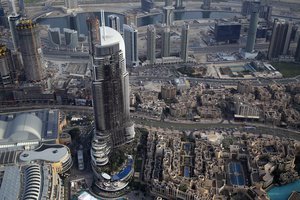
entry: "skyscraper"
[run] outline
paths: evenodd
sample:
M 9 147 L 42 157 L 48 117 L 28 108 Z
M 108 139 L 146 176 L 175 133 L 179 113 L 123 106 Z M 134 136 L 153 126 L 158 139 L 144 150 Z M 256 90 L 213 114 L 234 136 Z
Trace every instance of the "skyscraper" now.
M 188 43 L 189 41 L 188 36 L 189 26 L 188 24 L 184 24 L 182 28 L 181 41 L 181 50 L 180 55 L 181 59 L 185 62 L 187 62 L 188 56 Z
M 167 25 L 168 26 L 172 25 L 174 16 L 173 11 L 174 11 L 174 7 L 172 6 L 165 6 L 167 7 L 163 7 L 163 23 Z
M 296 62 L 300 62 L 300 39 L 299 37 L 297 44 L 295 55 L 295 60 Z
M 48 31 L 48 37 L 50 42 L 54 47 L 59 48 L 61 44 L 60 29 L 61 28 L 49 28 Z
M 152 66 L 155 62 L 156 58 L 155 50 L 156 52 L 156 30 L 154 26 L 152 25 L 148 25 L 147 30 L 147 60 L 149 60 L 149 62 Z
M 39 28 L 36 23 L 31 20 L 23 19 L 21 20 L 20 20 L 16 27 L 19 39 L 20 49 L 21 55 L 22 55 L 25 73 L 26 80 L 29 81 L 38 81 L 42 80 L 42 63 L 41 59 L 42 59 L 41 43 L 39 33 Z
M 89 35 L 93 37 L 90 40 L 90 45 L 94 46 L 90 52 L 92 67 L 92 88 L 93 102 L 95 121 L 95 130 L 92 142 L 91 154 L 92 160 L 92 165 L 95 173 L 100 174 L 100 167 L 106 165 L 109 160 L 108 155 L 112 148 L 122 145 L 132 140 L 135 136 L 134 127 L 130 120 L 129 113 L 129 78 L 125 63 L 125 46 L 124 41 L 120 33 L 113 29 L 105 26 L 97 27 L 93 26 L 99 24 L 96 19 L 89 19 L 87 23 L 89 28 Z M 99 32 L 95 30 L 99 28 Z
M 137 26 L 137 14 L 135 13 L 127 13 L 125 16 L 124 23 L 128 25 L 132 25 L 132 24 L 136 26 Z
M 203 0 L 202 9 L 207 10 L 209 10 L 211 5 L 211 0 Z
M 25 13 L 25 5 L 24 0 L 19 0 L 18 5 L 19 7 L 19 11 L 21 15 L 24 15 Z
M 77 31 L 78 36 L 79 35 L 80 27 L 79 17 L 78 17 L 76 12 L 72 12 L 69 17 L 69 25 L 70 29 Z
M 13 46 L 15 51 L 16 50 L 19 46 L 19 40 L 18 35 L 16 30 L 16 26 L 21 17 L 21 16 L 17 14 L 13 14 L 8 16 L 8 21 L 11 34 Z
M 162 57 L 166 57 L 170 56 L 170 27 L 167 26 L 163 28 L 162 36 L 162 40 L 161 55 Z
M 65 7 L 69 9 L 76 9 L 78 6 L 78 0 L 64 0 L 65 4 Z
M 66 45 L 69 49 L 76 50 L 76 48 L 78 44 L 78 36 L 77 31 L 65 28 L 63 29 L 65 37 L 65 41 Z
M 291 28 L 292 24 L 288 22 L 284 21 L 280 21 L 277 19 L 274 20 L 274 21 L 271 39 L 268 51 L 268 59 L 272 59 L 277 58 L 281 55 L 286 54 L 288 50 L 290 44 L 291 36 Z
M 173 6 L 173 0 L 165 0 L 165 6 Z
M 141 8 L 143 11 L 150 12 L 154 7 L 154 3 L 155 5 L 154 0 L 141 0 Z
M 183 0 L 175 0 L 175 9 L 183 9 L 184 8 L 183 4 Z
M 108 23 L 109 27 L 110 27 L 118 31 L 119 33 L 120 31 L 120 18 L 116 15 L 109 15 L 108 18 Z
M 124 24 L 123 27 L 123 35 L 125 43 L 126 59 L 126 66 L 134 67 L 138 65 L 139 64 L 138 55 L 137 39 L 138 37 L 138 31 L 132 24 L 131 26 Z
M 95 46 L 94 44 L 99 42 L 100 40 L 100 24 L 98 19 L 96 18 L 91 18 L 87 19 L 88 34 L 89 52 L 90 56 L 94 56 L 94 51 L 95 53 L 94 46 Z
M 11 55 L 9 51 L 6 47 L 6 46 L 1 44 L 0 47 L 0 86 L 3 86 L 11 84 L 12 82 L 13 77 L 12 76 L 13 64 Z
M 250 52 L 249 53 L 253 52 L 255 44 L 257 28 L 258 20 L 258 7 L 254 8 L 253 9 L 251 15 L 249 27 L 248 32 L 246 48 L 246 52 Z

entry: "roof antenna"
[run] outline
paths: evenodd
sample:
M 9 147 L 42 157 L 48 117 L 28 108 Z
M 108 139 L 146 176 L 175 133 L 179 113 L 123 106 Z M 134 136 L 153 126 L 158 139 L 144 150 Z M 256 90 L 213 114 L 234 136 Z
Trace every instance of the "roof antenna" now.
M 105 41 L 106 36 L 105 25 L 105 19 L 104 10 L 101 10 L 101 26 L 103 30 L 103 38 Z

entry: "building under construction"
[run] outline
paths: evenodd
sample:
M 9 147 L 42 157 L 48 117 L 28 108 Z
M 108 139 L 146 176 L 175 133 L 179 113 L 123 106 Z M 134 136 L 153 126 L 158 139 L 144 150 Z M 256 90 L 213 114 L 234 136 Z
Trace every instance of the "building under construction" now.
M 17 25 L 17 31 L 19 39 L 19 49 L 21 53 L 23 61 L 26 80 L 29 81 L 35 82 L 39 81 L 43 79 L 42 63 L 41 58 L 42 60 L 41 43 L 39 33 L 39 28 L 35 22 L 31 20 L 23 19 L 22 18 Z

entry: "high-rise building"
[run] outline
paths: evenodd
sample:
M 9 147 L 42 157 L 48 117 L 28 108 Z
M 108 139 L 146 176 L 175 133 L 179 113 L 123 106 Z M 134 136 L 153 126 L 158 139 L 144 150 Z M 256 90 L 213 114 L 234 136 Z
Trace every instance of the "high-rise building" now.
M 109 15 L 108 18 L 108 26 L 118 31 L 119 33 L 120 31 L 120 18 L 116 15 Z
M 4 9 L 0 3 L 0 26 L 2 26 L 6 28 L 8 28 L 9 27 L 8 22 L 8 18 L 6 17 Z
M 284 21 L 281 21 L 275 18 L 273 26 L 271 39 L 268 51 L 268 59 L 272 59 L 277 58 L 281 55 L 285 55 L 288 53 L 289 45 L 290 45 L 292 24 L 288 22 Z
M 257 9 L 258 7 L 259 17 L 264 19 L 268 21 L 270 21 L 272 13 L 272 6 L 268 5 L 262 5 L 260 1 L 246 0 L 244 0 L 242 5 L 241 14 L 244 16 L 250 15 L 251 14 L 253 9 Z
M 90 40 L 90 44 L 94 46 L 90 52 L 92 67 L 92 88 L 93 102 L 95 121 L 95 130 L 92 142 L 91 154 L 93 170 L 97 175 L 101 172 L 100 168 L 108 163 L 109 159 L 108 156 L 112 148 L 119 146 L 131 141 L 135 137 L 134 126 L 130 121 L 129 110 L 129 76 L 125 64 L 125 44 L 123 39 L 119 32 L 109 27 L 101 26 L 99 31 L 94 31 L 100 27 L 93 27 L 98 24 L 97 19 L 89 19 L 87 23 L 89 28 L 89 35 L 93 37 Z
M 233 23 L 229 22 L 231 23 L 216 23 L 215 26 L 214 34 L 216 42 L 225 42 L 234 43 L 238 41 L 240 37 L 241 25 L 240 23 Z
M 181 50 L 180 55 L 181 59 L 185 62 L 187 62 L 188 58 L 188 49 L 189 37 L 188 39 L 189 26 L 188 24 L 184 24 L 182 28 L 181 41 Z
M 165 0 L 165 7 L 169 6 L 173 6 L 173 0 Z
M 5 45 L 0 45 L 0 86 L 3 86 L 11 84 L 13 80 L 12 74 L 13 68 L 13 63 L 10 51 L 7 49 Z
M 161 55 L 162 57 L 166 57 L 170 56 L 170 27 L 167 26 L 163 28 L 162 36 L 162 40 Z
M 300 62 L 300 39 L 299 37 L 297 44 L 295 55 L 295 60 L 296 62 Z
M 294 26 L 290 23 L 288 23 L 287 32 L 286 31 L 286 36 L 284 44 L 283 53 L 281 54 L 285 55 L 288 55 L 289 51 L 290 44 L 292 35 L 293 27 Z
M 202 9 L 207 10 L 209 10 L 211 5 L 211 0 L 203 0 Z
M 50 42 L 54 47 L 59 48 L 62 43 L 61 44 L 60 28 L 49 28 L 48 31 L 48 37 Z
M 258 19 L 258 8 L 254 8 L 252 11 L 248 32 L 246 48 L 246 52 L 250 52 L 249 53 L 253 52 L 255 44 L 256 38 L 257 29 Z
M 167 25 L 168 26 L 172 25 L 174 17 L 173 11 L 174 13 L 174 7 L 172 6 L 165 6 L 167 7 L 163 7 L 163 23 Z
M 19 13 L 22 15 L 26 14 L 25 13 L 25 5 L 24 0 L 19 0 L 18 4 L 19 8 Z
M 77 13 L 73 12 L 72 12 L 69 17 L 69 25 L 70 29 L 77 31 L 78 36 L 79 35 L 80 29 L 80 24 L 79 19 L 77 15 Z
M 76 48 L 78 45 L 78 36 L 77 31 L 65 28 L 63 29 L 65 37 L 65 41 L 66 45 L 69 49 L 76 50 Z
M 100 40 L 100 28 L 99 30 L 100 25 L 99 20 L 96 18 L 91 18 L 87 19 L 88 34 L 89 52 L 90 55 L 93 56 L 95 51 L 94 48 L 94 43 L 98 43 Z
M 241 14 L 244 16 L 250 15 L 252 12 L 253 7 L 260 7 L 260 2 L 258 1 L 248 0 L 244 0 L 246 1 L 243 1 L 241 10 Z
M 124 23 L 128 25 L 132 25 L 133 24 L 135 26 L 137 26 L 137 14 L 135 13 L 127 13 L 125 16 Z
M 16 50 L 17 50 L 19 46 L 19 40 L 18 35 L 16 30 L 16 26 L 21 17 L 21 16 L 17 14 L 13 14 L 8 16 L 8 21 L 11 34 L 13 46 L 15 51 Z
M 141 8 L 143 11 L 150 12 L 154 7 L 154 0 L 141 0 Z
M 261 5 L 259 11 L 259 17 L 265 19 L 266 21 L 270 21 L 271 20 L 272 10 L 272 6 L 268 5 Z
M 175 0 L 175 9 L 183 9 L 184 8 L 183 4 L 183 0 Z
M 138 57 L 138 50 L 137 41 L 138 35 L 138 31 L 132 24 L 131 26 L 124 24 L 123 27 L 123 35 L 125 43 L 126 59 L 126 66 L 133 67 L 138 66 L 139 62 Z
M 149 25 L 147 28 L 147 59 L 151 65 L 155 64 L 156 58 L 156 30 L 154 26 L 153 25 Z
M 21 20 L 20 20 L 16 27 L 19 39 L 19 44 L 20 48 L 19 48 L 22 56 L 25 74 L 26 80 L 29 81 L 39 81 L 43 79 L 42 64 L 42 59 L 41 42 L 39 34 L 39 28 L 36 23 L 31 20 L 23 19 Z
M 64 0 L 65 4 L 65 7 L 69 9 L 76 9 L 78 6 L 78 0 Z

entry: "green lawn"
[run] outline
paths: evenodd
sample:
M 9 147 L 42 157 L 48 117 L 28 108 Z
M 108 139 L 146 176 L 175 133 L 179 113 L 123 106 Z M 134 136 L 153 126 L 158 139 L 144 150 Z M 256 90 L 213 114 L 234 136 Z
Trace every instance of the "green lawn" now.
M 273 67 L 274 67 L 280 72 L 281 72 L 284 77 L 294 77 L 298 75 L 300 75 L 300 63 L 294 63 L 278 62 L 275 62 L 271 63 Z

